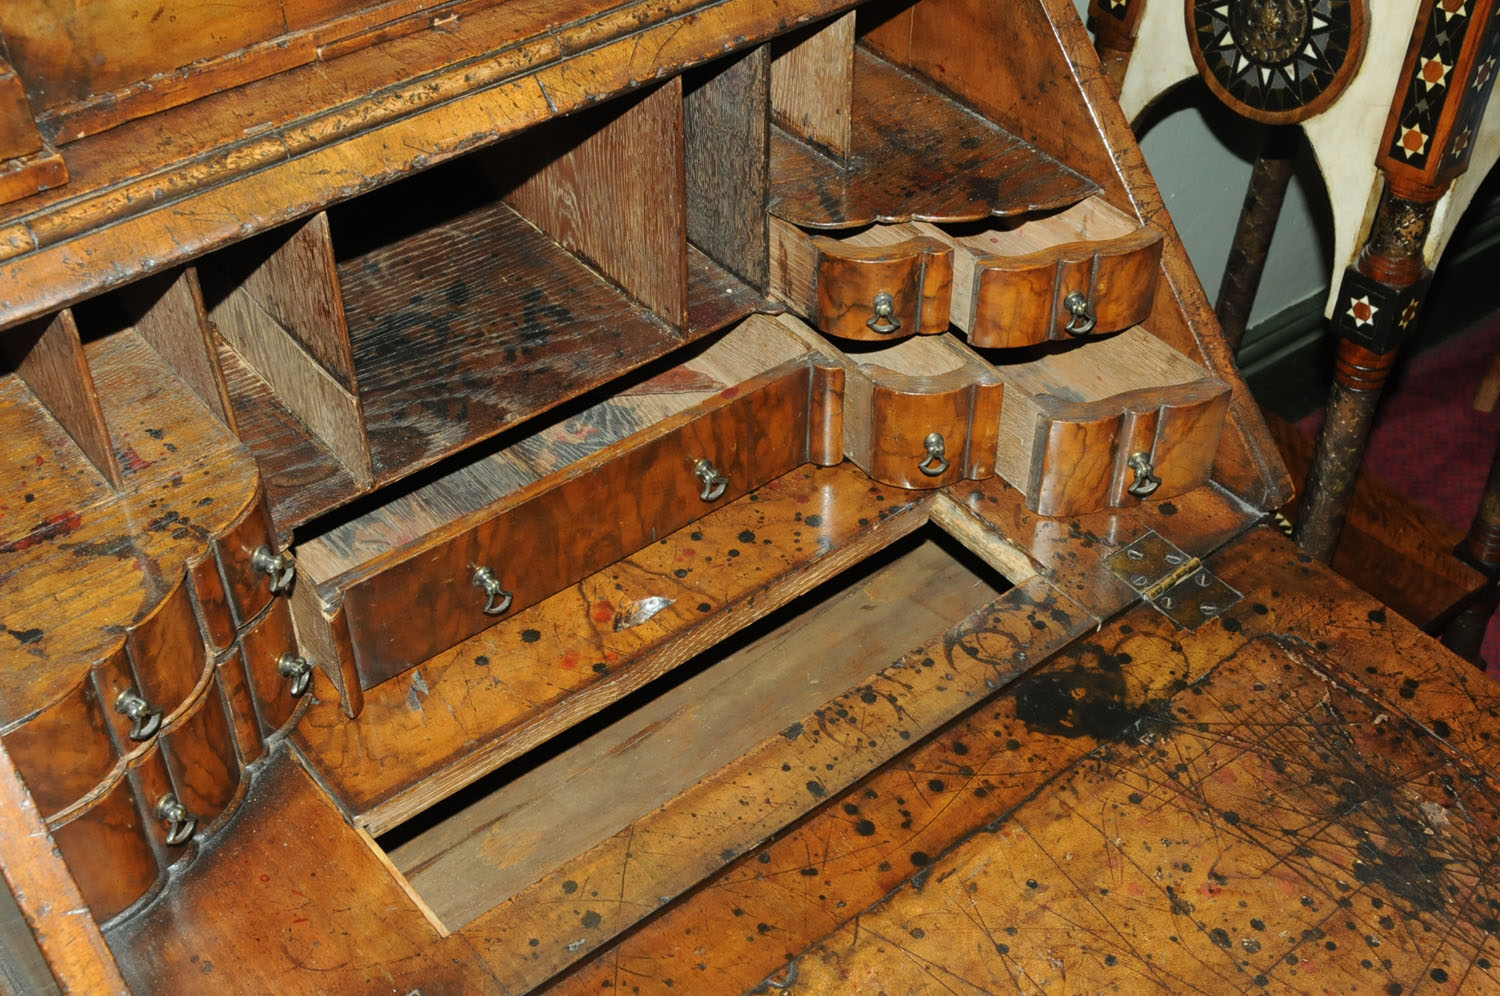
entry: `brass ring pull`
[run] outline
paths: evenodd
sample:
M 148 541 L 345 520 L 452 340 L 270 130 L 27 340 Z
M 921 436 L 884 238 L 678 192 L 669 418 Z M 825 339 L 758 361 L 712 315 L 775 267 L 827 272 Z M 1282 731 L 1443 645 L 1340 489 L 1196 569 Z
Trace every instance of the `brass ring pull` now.
M 188 814 L 186 808 L 173 793 L 169 793 L 160 799 L 155 808 L 157 817 L 166 825 L 167 832 L 165 842 L 170 846 L 181 845 L 191 838 L 196 828 L 196 820 Z
M 144 741 L 153 736 L 160 728 L 163 716 L 162 709 L 153 706 L 134 689 L 128 689 L 120 693 L 113 706 L 117 712 L 131 719 L 132 726 L 127 736 L 133 741 Z
M 902 324 L 900 319 L 894 316 L 894 299 L 890 293 L 883 291 L 876 294 L 872 304 L 874 314 L 866 321 L 867 327 L 880 334 L 890 334 L 900 329 Z
M 252 554 L 251 565 L 256 571 L 266 574 L 270 579 L 270 591 L 273 595 L 288 591 L 294 579 L 296 567 L 294 558 L 288 552 L 272 553 L 267 547 L 261 546 Z
M 299 698 L 306 693 L 311 683 L 312 665 L 304 657 L 288 652 L 282 654 L 278 660 L 277 667 L 279 675 L 290 680 L 289 692 L 295 698 Z
M 1149 459 L 1148 454 L 1143 451 L 1132 454 L 1128 459 L 1127 466 L 1135 472 L 1135 479 L 1127 488 L 1128 493 L 1138 498 L 1147 498 L 1159 488 L 1161 481 L 1158 477 L 1154 476 L 1153 467 Z
M 512 604 L 513 597 L 512 593 L 504 589 L 499 579 L 495 577 L 490 567 L 480 567 L 474 572 L 472 580 L 474 586 L 480 588 L 488 598 L 482 610 L 486 615 L 500 615 L 506 612 Z
M 1096 324 L 1096 316 L 1089 311 L 1087 298 L 1080 292 L 1074 290 L 1064 300 L 1064 305 L 1070 313 L 1071 317 L 1064 327 L 1065 331 L 1076 336 L 1082 336 L 1091 332 Z
M 923 474 L 930 477 L 935 477 L 941 475 L 949 468 L 950 464 L 945 455 L 945 440 L 941 433 L 934 432 L 927 435 L 923 442 L 926 453 L 925 457 L 918 466 Z
M 702 489 L 700 493 L 700 499 L 706 502 L 712 502 L 723 495 L 729 483 L 730 478 L 718 470 L 708 458 L 702 458 L 697 460 L 694 466 L 695 475 L 702 481 Z

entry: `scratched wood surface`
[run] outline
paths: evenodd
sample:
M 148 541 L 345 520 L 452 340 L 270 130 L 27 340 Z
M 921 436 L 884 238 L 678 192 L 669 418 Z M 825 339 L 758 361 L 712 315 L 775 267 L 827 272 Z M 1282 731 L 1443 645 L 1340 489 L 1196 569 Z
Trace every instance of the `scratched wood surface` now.
M 994 600 L 1009 583 L 991 572 L 964 564 L 926 529 L 901 542 L 871 565 L 861 565 L 792 603 L 754 628 L 755 640 L 734 639 L 706 653 L 690 666 L 704 669 L 556 756 L 525 770 L 497 789 L 392 850 L 392 860 L 445 924 L 455 927 L 475 918 L 576 854 L 581 853 L 760 744 L 769 735 L 778 735 L 842 690 L 861 684 L 880 668 Z
M 967 221 L 1067 206 L 1095 193 L 1095 184 L 910 75 L 862 49 L 855 48 L 850 154 L 841 160 L 832 159 L 779 128 L 772 130 L 770 214 L 802 227 L 823 229 L 863 226 L 874 222 Z
M 1249 595 L 1223 618 L 1188 634 L 1145 605 L 1132 610 L 824 807 L 785 836 L 748 854 L 624 941 L 558 981 L 550 992 L 767 992 L 766 979 L 791 992 L 1483 992 L 1498 984 L 1486 879 L 1500 794 L 1488 773 L 1500 688 L 1263 528 L 1210 562 Z
M 124 477 L 124 490 L 116 493 L 77 476 L 81 454 L 53 438 L 57 425 L 25 405 L 6 409 L 6 424 L 16 432 L 5 437 L 5 536 L 0 545 L 0 620 L 10 638 L 0 642 L 0 728 L 51 702 L 75 686 L 86 668 L 118 643 L 123 628 L 149 614 L 172 591 L 189 563 L 201 559 L 207 542 L 231 525 L 256 488 L 256 468 L 249 455 L 181 382 L 169 374 L 153 348 L 129 329 L 89 343 L 86 350 L 101 408 Z

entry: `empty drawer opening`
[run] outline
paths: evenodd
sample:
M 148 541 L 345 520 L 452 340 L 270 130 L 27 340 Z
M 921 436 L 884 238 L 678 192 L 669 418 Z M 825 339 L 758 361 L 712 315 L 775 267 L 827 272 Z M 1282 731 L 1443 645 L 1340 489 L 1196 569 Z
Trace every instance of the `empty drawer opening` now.
M 819 709 L 994 601 L 1010 584 L 935 526 L 928 525 L 768 616 L 675 671 L 378 838 L 378 844 L 447 928 L 456 929 L 661 807 L 751 750 L 783 750 L 789 763 L 795 758 L 794 735 Z M 827 782 L 851 782 L 866 771 L 818 773 Z M 732 850 L 738 854 L 757 843 L 763 833 L 749 830 Z M 849 763 L 874 766 L 887 758 L 856 753 Z M 803 814 L 789 809 L 783 815 L 788 824 Z

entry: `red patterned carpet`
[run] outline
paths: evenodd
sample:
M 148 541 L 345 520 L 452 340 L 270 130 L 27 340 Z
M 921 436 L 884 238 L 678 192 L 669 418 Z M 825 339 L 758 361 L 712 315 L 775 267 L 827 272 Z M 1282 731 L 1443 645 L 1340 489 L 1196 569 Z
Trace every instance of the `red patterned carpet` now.
M 1474 411 L 1473 399 L 1490 361 L 1500 352 L 1500 314 L 1492 314 L 1463 332 L 1402 364 L 1387 391 L 1373 430 L 1365 464 L 1375 474 L 1452 523 L 1466 530 L 1481 496 L 1490 461 L 1500 437 L 1500 410 L 1487 414 Z M 1500 678 L 1500 624 L 1492 621 L 1485 640 L 1484 654 L 1491 675 Z M 1315 433 L 1323 415 L 1320 410 L 1299 423 L 1305 430 Z

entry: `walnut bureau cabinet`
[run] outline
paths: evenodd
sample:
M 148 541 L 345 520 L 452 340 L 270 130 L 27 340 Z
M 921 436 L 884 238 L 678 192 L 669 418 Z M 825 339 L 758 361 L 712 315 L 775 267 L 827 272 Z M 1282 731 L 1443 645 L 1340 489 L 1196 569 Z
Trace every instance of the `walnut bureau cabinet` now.
M 1286 480 L 1069 0 L 400 0 L 62 5 L 12 0 L 0 10 L 0 793 L 0 983 L 21 993 L 416 993 L 833 991 L 908 972 L 904 992 L 963 977 L 970 992 L 1050 971 L 974 915 L 926 953 L 911 903 L 951 880 L 940 864 L 1044 865 L 1002 818 L 1037 791 L 1159 741 L 1150 728 L 1213 679 L 1233 701 L 1292 703 L 1358 651 L 1367 684 L 1339 686 L 1346 715 L 1412 669 L 1409 629 L 1295 555 L 1260 519 L 1286 497 Z M 1212 904 L 1163 899 L 1156 917 L 1219 948 Z M 1427 684 L 1477 696 L 1438 655 Z M 858 923 L 905 915 L 901 944 Z M 1385 725 L 1448 744 L 1410 716 Z M 1034 883 L 965 899 L 1018 901 Z M 1342 784 L 1282 770 L 1289 787 Z

